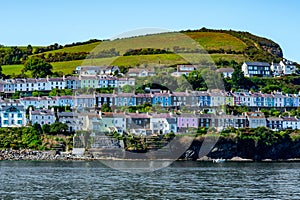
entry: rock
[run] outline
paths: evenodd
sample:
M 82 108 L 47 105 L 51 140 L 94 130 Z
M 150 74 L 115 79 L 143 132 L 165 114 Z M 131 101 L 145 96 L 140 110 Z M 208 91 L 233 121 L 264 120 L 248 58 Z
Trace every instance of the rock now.
M 251 159 L 247 159 L 236 156 L 237 157 L 234 157 L 228 160 L 229 161 L 242 161 L 247 162 L 254 161 Z

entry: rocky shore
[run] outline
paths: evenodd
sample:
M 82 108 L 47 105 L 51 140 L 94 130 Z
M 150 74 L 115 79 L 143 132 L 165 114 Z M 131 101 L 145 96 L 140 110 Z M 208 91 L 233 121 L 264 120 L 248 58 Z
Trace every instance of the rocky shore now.
M 70 153 L 63 153 L 55 151 L 47 151 L 27 150 L 14 150 L 8 149 L 10 150 L 0 150 L 0 160 L 86 160 L 91 159 L 91 157 L 85 156 L 75 156 Z
M 96 158 L 92 156 L 88 155 L 80 156 L 76 155 L 72 155 L 72 153 L 61 152 L 53 151 L 49 151 L 27 150 L 13 150 L 9 149 L 11 150 L 0 150 L 0 161 L 7 160 L 17 161 L 18 160 L 41 161 L 46 160 L 44 161 L 59 160 L 136 160 L 134 159 L 116 159 L 105 157 L 98 157 Z M 257 160 L 235 156 L 235 157 L 223 159 L 227 162 L 252 162 L 257 161 Z M 262 162 L 270 162 L 274 161 L 279 162 L 277 161 L 290 162 L 300 162 L 300 158 L 292 158 L 288 159 L 278 159 L 274 160 L 270 159 L 265 159 L 259 160 Z M 201 162 L 213 162 L 213 161 L 218 158 L 214 157 L 203 156 L 203 157 L 196 159 L 187 159 L 189 160 L 193 160 Z M 187 160 L 182 158 L 178 160 Z

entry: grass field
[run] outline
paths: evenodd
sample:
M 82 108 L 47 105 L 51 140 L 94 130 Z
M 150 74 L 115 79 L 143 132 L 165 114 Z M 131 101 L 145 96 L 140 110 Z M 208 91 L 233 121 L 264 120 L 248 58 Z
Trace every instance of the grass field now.
M 21 70 L 23 69 L 23 65 L 5 65 L 3 66 L 2 67 L 2 72 L 7 75 L 17 74 L 21 74 Z
M 165 33 L 128 38 L 112 40 L 112 41 L 97 42 L 88 44 L 71 47 L 67 47 L 62 49 L 47 52 L 46 54 L 50 53 L 63 52 L 68 52 L 72 53 L 79 52 L 95 52 L 99 51 L 108 50 L 114 47 L 122 56 L 128 49 L 147 48 L 154 48 L 165 49 L 169 48 L 172 52 L 174 47 L 182 47 L 188 49 L 194 49 L 196 48 L 210 50 L 217 50 L 221 49 L 229 50 L 242 51 L 246 46 L 242 41 L 235 37 L 225 33 L 211 32 L 189 32 L 184 34 L 175 32 L 173 33 Z
M 95 42 L 93 43 L 87 44 L 75 46 L 69 47 L 64 47 L 66 48 L 51 51 L 45 52 L 46 55 L 50 53 L 55 54 L 53 53 L 62 52 L 72 53 L 81 52 L 90 52 L 97 46 L 102 42 Z
M 53 67 L 54 72 L 60 71 L 66 74 L 70 74 L 74 71 L 77 66 L 86 66 L 105 65 L 128 66 L 134 66 L 145 65 L 150 66 L 163 65 L 167 65 L 180 64 L 190 62 L 197 62 L 205 60 L 210 61 L 217 61 L 220 59 L 231 61 L 232 59 L 238 62 L 243 62 L 246 58 L 240 55 L 224 54 L 206 54 L 202 55 L 188 54 L 159 54 L 155 55 L 151 55 L 129 56 L 124 56 L 108 58 L 92 59 L 80 60 L 61 62 L 57 62 L 51 63 Z M 2 68 L 4 74 L 9 75 L 16 74 L 21 74 L 21 70 L 23 69 L 23 65 L 3 65 Z
M 221 48 L 225 50 L 230 50 L 241 51 L 247 46 L 244 42 L 237 38 L 233 36 L 226 33 L 208 32 L 189 32 L 185 34 L 187 35 L 198 42 L 204 49 L 208 50 L 212 50 L 219 49 Z

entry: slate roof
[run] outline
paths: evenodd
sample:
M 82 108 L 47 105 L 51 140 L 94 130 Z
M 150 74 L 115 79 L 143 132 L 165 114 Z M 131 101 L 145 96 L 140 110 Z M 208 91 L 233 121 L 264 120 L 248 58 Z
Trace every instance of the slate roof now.
M 246 65 L 251 66 L 264 66 L 268 67 L 271 65 L 269 63 L 263 62 L 245 62 Z
M 232 68 L 220 68 L 215 71 L 219 72 L 234 72 L 234 69 Z

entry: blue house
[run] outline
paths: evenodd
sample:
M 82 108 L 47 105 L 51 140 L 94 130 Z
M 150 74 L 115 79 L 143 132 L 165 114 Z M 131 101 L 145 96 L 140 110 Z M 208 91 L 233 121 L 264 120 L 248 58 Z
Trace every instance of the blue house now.
M 136 99 L 134 93 L 117 93 L 119 94 L 115 95 L 114 100 L 114 105 L 117 106 L 136 106 Z
M 171 95 L 168 93 L 153 93 L 152 96 L 152 104 L 154 105 L 158 105 L 156 104 L 163 106 L 163 107 L 167 107 L 172 105 L 171 99 Z
M 294 107 L 294 97 L 295 99 L 294 95 L 290 94 L 286 94 L 285 98 L 284 99 L 284 107 Z
M 198 103 L 200 107 L 207 107 L 211 106 L 211 96 L 206 92 L 198 92 L 197 95 L 198 99 Z
M 75 97 L 71 96 L 60 96 L 62 97 L 58 97 L 58 106 L 68 106 L 73 107 L 73 98 Z

